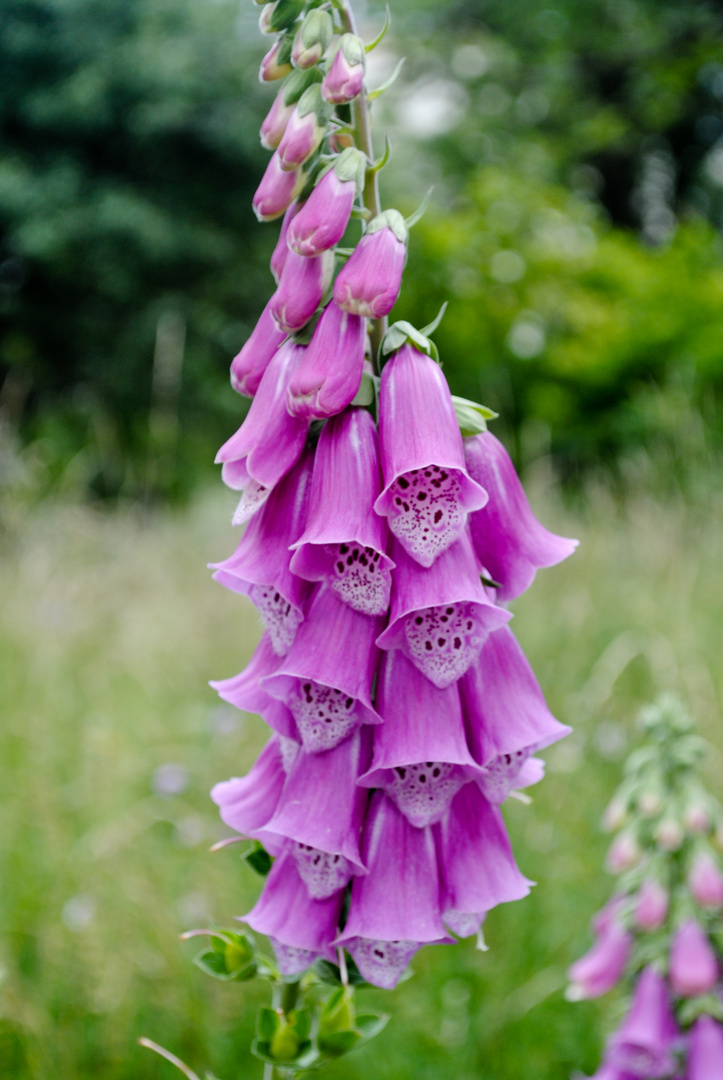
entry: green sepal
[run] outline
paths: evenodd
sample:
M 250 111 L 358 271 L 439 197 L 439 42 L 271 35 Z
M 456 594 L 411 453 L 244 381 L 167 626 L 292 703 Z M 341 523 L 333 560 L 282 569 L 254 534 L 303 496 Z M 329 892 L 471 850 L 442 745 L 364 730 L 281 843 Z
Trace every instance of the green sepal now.
M 370 372 L 364 371 L 362 375 L 362 379 L 358 390 L 350 405 L 354 406 L 365 407 L 373 404 L 377 391 L 377 381 Z
M 356 1044 L 360 1041 L 361 1036 L 356 1030 L 349 1029 L 330 1033 L 323 1036 L 320 1034 L 318 1038 L 319 1049 L 325 1056 L 333 1058 L 342 1056 L 352 1050 Z
M 361 1041 L 365 1042 L 377 1036 L 386 1026 L 389 1020 L 389 1016 L 385 1014 L 378 1015 L 374 1014 L 365 1014 L 357 1017 L 355 1025 L 361 1036 Z
M 305 91 L 314 83 L 321 82 L 323 77 L 316 66 L 308 69 L 295 69 L 286 77 L 282 91 L 284 103 L 288 106 L 297 103 Z
M 473 436 L 486 431 L 488 427 L 486 421 L 497 418 L 498 414 L 484 405 L 475 402 L 468 399 L 452 395 L 452 401 L 462 436 L 467 437 Z
M 313 970 L 321 982 L 333 985 L 342 985 L 340 970 L 338 966 L 326 960 L 319 958 L 314 963 Z M 346 959 L 347 971 L 347 981 L 349 985 L 358 988 L 367 988 L 371 985 L 365 981 L 352 957 L 348 954 Z
M 243 854 L 242 858 L 255 872 L 264 877 L 268 875 L 273 864 L 273 859 L 264 848 L 260 842 L 255 841 L 252 847 Z
M 692 1024 L 700 1017 L 704 1015 L 709 1015 L 719 1022 L 723 1021 L 723 1003 L 715 994 L 705 994 L 685 1000 L 678 1008 L 678 1018 L 680 1025 L 686 1027 Z
M 276 0 L 273 10 L 268 19 L 267 24 L 270 31 L 277 32 L 285 30 L 291 26 L 296 21 L 303 11 L 306 5 L 306 0 Z
M 255 942 L 251 937 L 241 932 L 225 930 L 209 931 L 210 939 L 209 947 L 197 954 L 193 962 L 202 970 L 213 977 L 226 981 L 245 981 L 254 977 L 258 969 L 255 953 Z
M 252 1052 L 263 1060 L 276 1065 L 283 1064 L 284 1068 L 306 1068 L 318 1057 L 318 1053 L 310 1041 L 311 1021 L 309 1010 L 305 1009 L 293 1010 L 286 1016 L 269 1007 L 260 1007 L 256 1024 L 257 1038 L 252 1046 Z
M 303 48 L 309 48 L 317 44 L 321 46 L 321 55 L 327 50 L 333 37 L 333 25 L 332 18 L 328 11 L 316 8 L 312 8 L 305 16 L 297 32 L 297 39 Z
M 334 108 L 322 98 L 320 84 L 314 81 L 303 93 L 300 97 L 297 106 L 297 115 L 302 118 L 313 112 L 321 125 L 325 125 L 331 116 Z
M 412 344 L 420 351 L 425 353 L 439 363 L 439 356 L 436 344 L 406 321 L 394 322 L 382 340 L 381 353 L 383 357 L 399 350 L 408 342 Z
M 366 230 L 367 234 L 372 234 L 384 228 L 390 228 L 399 242 L 406 245 L 408 241 L 408 231 L 405 220 L 400 212 L 395 209 L 391 208 L 375 216 L 369 224 Z
M 256 1030 L 258 1038 L 265 1042 L 269 1042 L 276 1032 L 280 1025 L 280 1018 L 277 1012 L 272 1008 L 265 1006 L 261 1006 L 257 1014 L 256 1023 Z

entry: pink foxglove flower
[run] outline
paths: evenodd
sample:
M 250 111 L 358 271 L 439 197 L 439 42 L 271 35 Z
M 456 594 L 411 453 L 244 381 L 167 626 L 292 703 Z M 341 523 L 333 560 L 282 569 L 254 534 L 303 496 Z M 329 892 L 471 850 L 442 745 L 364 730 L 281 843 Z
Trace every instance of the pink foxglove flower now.
M 288 246 L 300 255 L 312 256 L 331 248 L 340 242 L 347 227 L 356 195 L 363 182 L 366 160 L 357 149 L 347 148 L 338 156 L 333 166 L 322 175 L 288 233 Z
M 291 172 L 283 170 L 278 149 L 273 155 L 253 198 L 253 207 L 259 221 L 270 221 L 281 216 L 301 192 L 306 181 L 306 175 L 301 169 Z
M 285 131 L 276 151 L 281 169 L 289 171 L 297 170 L 306 163 L 319 147 L 326 133 L 328 119 L 330 112 L 328 105 L 322 100 L 319 85 L 315 82 L 303 93 L 287 123 Z
M 670 957 L 670 981 L 675 992 L 682 997 L 690 997 L 706 993 L 714 987 L 718 979 L 718 967 L 715 955 L 706 934 L 695 920 L 688 920 L 678 929 L 673 940 Z
M 376 426 L 367 410 L 353 408 L 329 421 L 322 430 L 316 451 L 305 531 L 291 547 L 295 549 L 291 562 L 291 571 L 310 581 L 325 581 L 339 597 L 357 611 L 374 616 L 387 614 L 394 562 L 386 555 L 388 532 L 385 520 L 374 513 L 372 507 L 381 487 Z
M 231 590 L 248 596 L 260 612 L 274 650 L 279 656 L 286 655 L 293 642 L 297 628 L 303 619 L 305 605 L 311 590 L 311 584 L 291 572 L 289 547 L 300 535 L 304 527 L 313 456 L 306 452 L 297 464 L 278 483 L 261 509 L 250 521 L 234 554 L 223 562 L 211 565 L 215 571 L 213 578 Z
M 296 462 L 301 455 L 306 441 L 308 422 L 289 416 L 286 406 L 286 398 L 289 381 L 303 354 L 303 348 L 290 342 L 278 349 L 267 366 L 245 420 L 239 429 L 218 451 L 215 463 L 223 463 L 222 477 L 227 486 L 244 491 L 234 518 L 234 524 L 243 524 L 263 505 L 275 485 Z
M 504 626 L 489 634 L 484 643 L 478 663 L 474 664 L 460 681 L 459 686 L 469 745 L 474 758 L 484 768 L 478 784 L 490 802 L 502 803 L 512 789 L 518 787 L 521 770 L 535 753 L 569 734 L 570 728 L 559 723 L 551 714 L 532 670 L 512 631 Z
M 622 894 L 613 894 L 609 901 L 592 917 L 591 922 L 592 929 L 598 934 L 603 934 L 621 914 L 626 904 L 626 897 Z
M 690 890 L 693 897 L 702 907 L 717 908 L 723 906 L 723 876 L 717 861 L 709 852 L 699 852 L 694 858 L 688 879 Z
M 463 445 L 448 386 L 440 367 L 432 358 L 406 343 L 387 363 L 382 372 L 380 392 L 380 443 L 384 489 L 375 503 L 375 511 L 387 517 L 390 529 L 411 556 L 426 568 L 460 536 L 465 526 L 468 512 L 480 509 L 487 501 L 487 492 L 469 476 L 465 466 Z
M 366 820 L 362 850 L 362 857 L 369 874 L 354 878 L 348 920 L 336 943 L 344 946 L 352 955 L 363 977 L 374 985 L 390 989 L 397 984 L 415 952 L 424 944 L 451 942 L 441 921 L 437 862 L 432 830 L 413 827 L 383 792 L 377 790 L 372 797 Z
M 274 674 L 280 665 L 281 659 L 273 649 L 268 632 L 262 638 L 246 668 L 237 675 L 223 680 L 213 680 L 209 684 L 223 700 L 244 712 L 257 714 L 263 717 L 267 724 L 282 737 L 282 752 L 286 742 L 293 741 L 294 745 L 301 740 L 293 716 L 282 702 L 274 698 L 261 687 L 260 681 L 268 675 Z
M 686 1076 L 686 1080 L 719 1080 L 723 1074 L 723 1026 L 710 1016 L 700 1016 L 694 1024 L 690 1038 Z
M 275 81 L 282 78 L 291 73 L 292 67 L 290 62 L 291 50 L 289 42 L 281 37 L 274 44 L 261 61 L 259 76 L 261 82 Z
M 609 849 L 606 861 L 606 868 L 613 873 L 620 873 L 634 866 L 640 861 L 641 853 L 637 840 L 633 834 L 628 832 L 623 832 L 616 837 Z
M 461 937 L 466 937 L 479 931 L 486 912 L 500 904 L 520 899 L 529 893 L 531 883 L 520 872 L 516 865 L 501 813 L 488 803 L 475 784 L 466 784 L 455 795 L 448 810 L 434 829 L 441 877 L 441 905 L 443 921 L 451 931 Z
M 370 768 L 360 779 L 360 784 L 374 788 L 382 788 L 413 825 L 420 828 L 440 820 L 460 787 L 479 776 L 481 771 L 471 755 L 467 745 L 457 685 L 440 690 L 418 672 L 398 649 L 384 656 L 379 674 L 376 705 L 383 722 L 375 731 L 373 757 Z
M 294 202 L 285 211 L 280 229 L 279 236 L 270 260 L 270 267 L 275 280 L 278 286 L 289 249 L 287 241 L 289 227 L 292 221 L 305 204 Z M 266 307 L 270 308 L 271 300 Z
M 481 582 L 470 540 L 465 530 L 437 559 L 429 569 L 423 570 L 397 540 L 391 552 L 396 564 L 389 625 L 376 643 L 380 649 L 401 649 L 418 670 L 439 688 L 445 688 L 458 680 L 476 662 L 487 635 L 510 620 L 511 614 L 490 601 Z
M 284 88 L 277 95 L 271 107 L 260 128 L 260 142 L 265 149 L 272 150 L 277 148 L 285 131 L 286 127 L 295 107 L 295 103 L 287 103 Z
M 219 806 L 221 819 L 230 827 L 242 835 L 259 840 L 275 856 L 283 850 L 283 842 L 277 837 L 265 831 L 263 827 L 273 815 L 286 779 L 279 736 L 274 734 L 265 747 L 247 776 L 218 783 L 211 789 L 211 798 Z
M 619 923 L 613 922 L 598 938 L 592 948 L 569 968 L 568 974 L 571 984 L 569 997 L 574 1000 L 599 997 L 613 988 L 621 979 L 630 956 L 633 938 Z
M 242 919 L 254 930 L 269 937 L 275 952 L 280 971 L 285 975 L 294 975 L 306 970 L 318 956 L 334 962 L 335 956 L 331 943 L 336 932 L 343 896 L 343 889 L 322 900 L 312 898 L 299 873 L 291 852 L 286 852 L 276 860 L 266 880 L 261 896 L 252 911 Z
M 311 318 L 319 306 L 330 283 L 333 270 L 334 261 L 332 252 L 326 252 L 314 258 L 305 258 L 289 251 L 284 262 L 277 288 L 269 303 L 269 309 L 281 330 L 290 333 L 300 330 Z
M 297 31 L 292 49 L 291 57 L 292 63 L 297 69 L 306 69 L 318 64 L 331 42 L 333 35 L 333 25 L 331 16 L 328 11 L 316 8 L 312 8 L 305 16 Z
M 354 314 L 376 319 L 386 316 L 392 309 L 400 291 L 403 271 L 406 258 L 407 228 L 399 211 L 389 210 L 373 219 L 348 261 L 338 274 L 334 287 L 334 299 L 339 306 Z
M 244 345 L 231 364 L 230 375 L 232 387 L 240 394 L 250 397 L 255 395 L 265 371 L 276 352 L 286 338 L 286 333 L 279 328 L 271 313 L 270 302 L 264 309 L 254 329 Z
M 365 354 L 366 333 L 365 320 L 341 310 L 332 300 L 325 309 L 315 329 L 302 361 L 289 384 L 288 410 L 292 415 L 307 419 L 324 419 L 338 414 L 350 404 L 357 394 L 362 379 Z M 290 253 L 288 257 L 308 263 L 315 261 Z
M 376 724 L 382 721 L 370 698 L 378 654 L 373 642 L 379 631 L 379 620 L 359 613 L 341 601 L 331 589 L 322 588 L 316 594 L 297 633 L 293 646 L 275 673 L 262 679 L 262 689 L 285 704 L 295 719 L 304 748 L 311 753 L 332 749 L 345 739 L 361 724 Z
M 287 844 L 297 865 L 297 869 L 312 898 L 323 899 L 345 887 L 353 875 L 366 872 L 359 850 L 360 831 L 369 793 L 356 782 L 369 763 L 368 729 L 363 727 L 333 749 L 317 754 L 309 754 L 300 749 L 289 771 L 289 776 L 273 815 L 266 819 L 265 831 L 274 838 L 275 844 Z
M 363 42 L 353 34 L 343 34 L 339 42 L 339 46 L 329 69 L 322 82 L 321 93 L 326 101 L 333 104 L 343 104 L 351 101 L 362 91 L 365 71 L 365 52 Z
M 673 1047 L 679 1034 L 671 1010 L 667 989 L 661 976 L 651 967 L 647 967 L 642 973 L 637 983 L 631 1010 L 622 1025 L 612 1038 L 608 1053 L 608 1060 L 610 1064 L 637 1077 L 645 1077 L 651 1080 L 669 1076 L 674 1068 Z
M 659 929 L 664 924 L 667 917 L 669 902 L 668 892 L 656 878 L 646 878 L 641 886 L 635 901 L 634 916 L 636 925 L 643 930 L 652 931 Z
M 470 476 L 489 493 L 489 502 L 470 517 L 470 528 L 477 553 L 488 574 L 501 586 L 497 594 L 500 601 L 511 600 L 526 590 L 533 581 L 537 569 L 554 565 L 571 555 L 579 542 L 554 535 L 544 528 L 534 516 L 510 458 L 502 444 L 488 431 L 465 440 L 465 457 Z

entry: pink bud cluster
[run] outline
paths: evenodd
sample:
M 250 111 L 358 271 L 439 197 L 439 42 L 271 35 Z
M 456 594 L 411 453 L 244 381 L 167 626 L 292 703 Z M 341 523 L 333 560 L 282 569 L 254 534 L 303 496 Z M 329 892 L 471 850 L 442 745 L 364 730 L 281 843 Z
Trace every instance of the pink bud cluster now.
M 645 725 L 651 735 L 651 745 L 631 758 L 628 776 L 605 815 L 607 827 L 621 829 L 608 853 L 608 869 L 620 876 L 613 899 L 592 919 L 596 938 L 592 949 L 569 968 L 569 999 L 600 997 L 622 981 L 633 985 L 631 1007 L 623 1023 L 608 1042 L 605 1058 L 594 1080 L 673 1078 L 677 1080 L 721 1080 L 723 1073 L 723 961 L 720 942 L 723 929 L 723 868 L 716 840 L 716 828 L 723 816 L 720 806 L 702 788 L 694 772 L 704 749 L 675 703 L 667 700 L 645 713 Z
M 244 672 L 212 684 L 226 702 L 264 717 L 272 736 L 249 775 L 217 784 L 212 793 L 226 825 L 263 845 L 274 861 L 259 901 L 244 920 L 271 940 L 282 975 L 296 975 L 320 957 L 332 961 L 346 948 L 366 980 L 384 988 L 395 986 L 418 947 L 478 934 L 489 909 L 527 895 L 530 885 L 515 864 L 500 807 L 511 794 L 542 779 L 543 763 L 535 754 L 570 731 L 550 714 L 535 677 L 511 630 L 506 603 L 527 589 L 539 570 L 569 556 L 577 543 L 551 534 L 535 519 L 505 448 L 487 431 L 463 439 L 450 390 L 428 339 L 402 322 L 383 350 L 387 362 L 377 378 L 379 330 L 398 298 L 407 251 L 408 227 L 396 209 L 369 214 L 360 199 L 369 179 L 368 147 L 340 146 L 332 130 L 333 108 L 363 96 L 364 47 L 313 8 L 275 45 L 262 63 L 262 80 L 290 72 L 262 128 L 262 141 L 275 150 L 253 202 L 262 221 L 284 216 L 270 264 L 277 288 L 230 370 L 234 389 L 253 398 L 245 421 L 217 454 L 225 484 L 242 492 L 233 522 L 247 526 L 233 555 L 212 567 L 220 584 L 251 599 L 264 625 L 263 638 Z M 355 207 L 366 223 L 352 253 L 337 251 Z

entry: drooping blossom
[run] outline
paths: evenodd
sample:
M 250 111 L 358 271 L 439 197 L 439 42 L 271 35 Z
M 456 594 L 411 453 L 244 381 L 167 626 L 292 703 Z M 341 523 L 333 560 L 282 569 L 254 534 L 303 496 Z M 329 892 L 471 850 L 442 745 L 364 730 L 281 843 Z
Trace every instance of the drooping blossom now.
M 293 66 L 300 69 L 311 68 L 320 61 L 331 41 L 333 33 L 332 18 L 328 11 L 313 7 L 305 16 L 297 31 L 292 48 L 291 59 Z
M 232 387 L 239 393 L 252 398 L 256 393 L 264 373 L 274 355 L 287 336 L 278 326 L 272 315 L 269 302 L 264 309 L 254 329 L 242 348 L 231 363 L 230 375 Z
M 385 520 L 373 512 L 373 505 L 381 487 L 376 427 L 368 410 L 354 408 L 328 421 L 321 433 L 316 451 L 305 530 L 292 546 L 294 553 L 291 562 L 292 572 L 311 581 L 324 581 L 345 602 L 358 611 L 368 615 L 381 616 L 388 611 L 393 562 L 386 553 L 388 533 Z
M 714 987 L 718 979 L 718 966 L 715 955 L 707 936 L 695 920 L 689 919 L 679 927 L 673 939 L 670 956 L 670 981 L 675 992 L 682 997 L 690 997 L 706 993 Z
M 688 878 L 688 882 L 692 896 L 702 907 L 715 908 L 723 906 L 723 876 L 717 861 L 710 852 L 697 852 L 694 858 Z
M 357 149 L 347 148 L 340 153 L 333 166 L 321 176 L 288 234 L 288 246 L 299 255 L 310 256 L 316 255 L 333 247 L 341 240 L 347 227 L 357 192 L 363 181 L 366 160 Z
M 673 1048 L 679 1033 L 671 1009 L 668 992 L 661 976 L 653 967 L 646 967 L 637 982 L 630 1012 L 610 1042 L 607 1058 L 610 1064 L 637 1076 L 657 1080 L 670 1074 L 674 1065 Z
M 263 177 L 253 198 L 253 207 L 259 221 L 270 221 L 281 216 L 301 192 L 306 181 L 306 176 L 302 169 L 287 172 L 282 168 L 278 148 L 270 160 Z
M 637 926 L 644 930 L 651 931 L 659 929 L 666 921 L 669 905 L 669 895 L 667 890 L 655 877 L 647 877 L 643 882 L 637 895 L 634 910 L 634 916 Z
M 218 783 L 211 789 L 211 798 L 219 807 L 221 819 L 230 827 L 242 835 L 259 840 L 273 856 L 283 851 L 283 845 L 273 833 L 267 833 L 263 827 L 272 817 L 286 780 L 280 737 L 275 733 L 262 751 L 253 767 L 246 776 Z
M 698 1018 L 693 1026 L 690 1038 L 686 1075 L 686 1080 L 720 1080 L 723 1075 L 723 1026 L 709 1015 L 703 1015 Z
M 426 568 L 459 537 L 465 526 L 468 512 L 485 506 L 488 493 L 467 474 L 461 436 L 447 384 L 438 363 L 409 343 L 393 355 L 383 369 L 380 390 L 380 444 L 384 489 L 375 502 L 375 511 L 387 517 L 390 529 L 411 556 Z
M 334 299 L 338 305 L 353 314 L 377 319 L 389 314 L 399 294 L 406 257 L 407 229 L 401 214 L 390 210 L 374 218 L 349 259 L 339 272 L 334 285 Z
M 310 420 L 335 416 L 348 406 L 356 396 L 362 379 L 365 354 L 366 333 L 365 320 L 341 310 L 332 300 L 325 309 L 315 329 L 302 361 L 290 381 L 287 406 L 292 415 Z M 308 262 L 313 261 L 290 253 L 290 258 Z
M 261 82 L 275 81 L 282 78 L 291 73 L 292 67 L 290 62 L 291 52 L 291 46 L 288 40 L 281 36 L 273 45 L 261 61 L 259 76 Z
M 569 968 L 568 974 L 571 984 L 569 995 L 572 999 L 594 998 L 605 994 L 619 982 L 625 970 L 632 948 L 632 936 L 618 922 L 612 922 L 610 926 L 600 935 L 592 948 Z
M 363 42 L 353 34 L 345 34 L 340 38 L 337 51 L 323 80 L 321 88 L 322 95 L 327 102 L 334 104 L 344 104 L 353 100 L 362 90 L 365 71 L 365 54 Z
M 280 168 L 286 171 L 298 170 L 313 155 L 320 145 L 326 133 L 327 121 L 330 111 L 326 102 L 322 99 L 319 85 L 315 82 L 303 93 L 286 125 L 285 131 L 276 152 Z
M 278 286 L 289 249 L 287 239 L 290 226 L 295 217 L 305 205 L 305 203 L 293 202 L 285 211 L 280 229 L 279 236 L 270 260 L 270 267 L 275 280 Z M 275 320 L 274 325 L 278 333 L 282 332 Z M 273 295 L 267 306 L 270 315 L 270 306 L 273 299 Z
M 269 303 L 269 309 L 280 329 L 287 333 L 292 333 L 303 328 L 312 317 L 319 306 L 330 283 L 333 270 L 333 254 L 327 251 L 316 257 L 306 258 L 298 255 L 292 251 L 288 251 L 281 272 L 278 286 Z

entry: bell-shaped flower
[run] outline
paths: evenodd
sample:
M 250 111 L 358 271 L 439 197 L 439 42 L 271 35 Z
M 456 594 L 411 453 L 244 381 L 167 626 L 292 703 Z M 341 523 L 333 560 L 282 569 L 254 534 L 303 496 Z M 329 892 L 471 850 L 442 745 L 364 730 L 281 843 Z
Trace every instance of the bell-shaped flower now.
M 461 535 L 469 512 L 484 507 L 488 493 L 467 474 L 461 436 L 448 386 L 440 367 L 433 359 L 406 343 L 386 364 L 382 372 L 380 391 L 380 443 L 384 489 L 375 504 L 376 512 L 387 517 L 390 529 L 411 556 L 426 568 Z
M 670 983 L 680 997 L 691 997 L 706 993 L 713 989 L 718 979 L 718 966 L 716 957 L 707 936 L 696 920 L 689 919 L 676 930 L 671 947 L 669 970 Z
M 701 851 L 695 854 L 688 878 L 688 885 L 692 895 L 698 904 L 704 907 L 717 908 L 723 905 L 723 877 L 718 862 L 709 851 Z
M 336 934 L 344 894 L 342 890 L 327 898 L 320 900 L 312 898 L 300 876 L 291 852 L 285 852 L 275 861 L 267 878 L 261 895 L 251 912 L 241 918 L 254 930 L 270 938 L 281 973 L 286 976 L 297 974 L 307 969 L 316 958 L 321 957 L 333 962 L 336 957 L 331 944 Z
M 389 603 L 393 562 L 386 554 L 388 534 L 386 522 L 371 509 L 381 487 L 376 425 L 366 409 L 353 408 L 331 419 L 323 428 L 316 449 L 305 531 L 292 546 L 295 550 L 291 562 L 291 571 L 310 581 L 325 581 L 338 597 L 357 611 L 376 616 L 386 614 Z
M 306 181 L 306 174 L 300 169 L 290 172 L 282 168 L 278 149 L 270 159 L 252 202 L 254 211 L 259 221 L 269 221 L 280 217 L 301 192 Z
M 653 931 L 661 928 L 666 921 L 669 905 L 669 896 L 668 891 L 656 877 L 647 877 L 643 882 L 635 899 L 634 918 L 636 926 L 643 930 Z
M 353 314 L 376 319 L 386 316 L 391 310 L 399 294 L 406 257 L 408 232 L 401 214 L 395 210 L 387 210 L 373 219 L 345 265 L 341 269 L 334 284 L 334 299 L 338 305 Z
M 455 796 L 447 812 L 434 829 L 442 882 L 441 897 L 442 918 L 447 927 L 460 937 L 466 937 L 479 931 L 486 912 L 500 904 L 520 899 L 528 894 L 531 883 L 520 872 L 515 862 L 501 813 L 486 800 L 475 784 L 466 784 Z
M 257 323 L 246 342 L 231 363 L 230 378 L 233 389 L 244 396 L 253 397 L 256 393 L 264 373 L 274 355 L 286 338 L 286 333 L 279 328 L 271 313 L 269 302 L 264 309 Z
M 667 990 L 663 979 L 653 967 L 646 967 L 637 982 L 630 1012 L 610 1042 L 607 1058 L 609 1065 L 647 1080 L 656 1080 L 670 1075 L 675 1063 L 673 1051 L 678 1032 L 671 1009 Z
M 265 746 L 249 773 L 241 778 L 236 777 L 216 784 L 211 791 L 211 798 L 219 808 L 222 821 L 241 835 L 259 840 L 273 856 L 283 851 L 283 841 L 273 834 L 267 834 L 263 827 L 274 814 L 286 777 L 279 735 L 274 735 Z
M 497 595 L 500 601 L 510 600 L 524 592 L 532 582 L 538 569 L 559 563 L 574 551 L 579 541 L 560 537 L 549 532 L 535 518 L 511 460 L 502 444 L 488 431 L 465 440 L 465 454 L 469 475 L 488 492 L 489 502 L 470 517 L 470 526 L 476 550 L 482 564 L 491 577 L 501 585 Z
M 243 671 L 229 679 L 211 681 L 209 685 L 216 690 L 222 700 L 247 713 L 255 713 L 263 717 L 267 724 L 287 740 L 295 740 L 299 744 L 300 738 L 293 717 L 284 704 L 271 696 L 260 686 L 260 680 L 266 676 L 274 673 L 280 665 L 280 658 L 273 649 L 269 635 L 265 633 L 262 637 L 249 663 Z
M 335 748 L 318 754 L 309 754 L 301 750 L 295 759 L 273 817 L 267 819 L 265 831 L 272 836 L 277 845 L 287 840 L 301 877 L 312 897 L 322 899 L 344 888 L 354 874 L 365 873 L 359 850 L 359 836 L 368 796 L 368 792 L 357 784 L 358 777 L 367 767 L 370 753 L 368 729 L 361 728 Z
M 626 899 L 625 895 L 615 893 L 610 899 L 591 919 L 591 927 L 595 933 L 601 935 L 605 933 L 619 917 L 622 913 L 626 905 Z
M 304 258 L 289 250 L 281 272 L 278 286 L 268 305 L 271 313 L 280 328 L 287 333 L 292 333 L 301 329 L 311 318 L 320 305 L 330 283 L 335 259 L 330 251 L 313 258 Z
M 299 255 L 310 257 L 332 248 L 340 242 L 347 227 L 356 195 L 363 181 L 366 158 L 357 149 L 347 148 L 337 158 L 333 166 L 321 176 L 303 208 L 294 220 L 288 234 L 288 246 Z
M 287 407 L 291 415 L 306 419 L 323 419 L 336 415 L 349 405 L 357 394 L 363 374 L 366 337 L 365 320 L 341 310 L 332 301 L 325 309 L 315 329 L 303 359 L 290 382 Z M 290 258 L 299 259 L 303 257 L 290 254 Z
M 459 789 L 470 780 L 478 778 L 481 771 L 473 759 L 467 746 L 459 697 L 456 684 L 440 691 L 414 667 L 398 649 L 385 655 L 381 665 L 376 697 L 376 706 L 384 722 L 374 731 L 374 750 L 371 767 L 358 782 L 367 787 L 382 787 L 412 824 L 420 829 L 441 819 Z
M 286 125 L 286 129 L 276 152 L 278 156 L 281 169 L 288 171 L 298 170 L 317 150 L 325 136 L 331 109 L 322 99 L 319 84 L 315 82 L 303 93 Z
M 690 1037 L 686 1074 L 686 1080 L 720 1080 L 723 1075 L 723 1026 L 711 1016 L 703 1015 L 698 1018 L 693 1026 Z
M 474 758 L 484 769 L 480 784 L 487 798 L 494 803 L 501 803 L 513 788 L 517 788 L 520 770 L 531 755 L 568 735 L 571 729 L 559 723 L 550 712 L 536 678 L 512 631 L 506 626 L 493 631 L 485 640 L 479 660 L 462 678 L 459 686 L 470 749 Z
M 275 673 L 262 679 L 261 687 L 286 705 L 294 717 L 305 750 L 313 754 L 332 749 L 345 739 L 361 724 L 376 724 L 382 722 L 370 700 L 378 653 L 373 643 L 379 631 L 379 620 L 360 614 L 338 599 L 332 590 L 322 587 L 316 594 L 297 633 L 293 646 Z
M 328 11 L 316 8 L 309 11 L 305 16 L 297 31 L 292 49 L 291 59 L 294 66 L 299 69 L 308 69 L 319 62 L 329 46 L 333 36 L 333 25 L 331 16 Z
M 354 34 L 345 34 L 340 37 L 338 49 L 322 82 L 321 93 L 325 100 L 334 105 L 350 102 L 362 91 L 365 72 L 365 50 L 363 42 Z
M 619 922 L 613 921 L 605 931 L 601 933 L 592 948 L 569 968 L 568 974 L 571 984 L 568 994 L 569 1000 L 578 1000 L 594 998 L 605 994 L 619 982 L 625 970 L 632 948 L 632 937 Z
M 434 842 L 431 830 L 414 828 L 382 792 L 378 791 L 372 795 L 365 825 L 361 857 L 369 874 L 354 878 L 348 920 L 336 943 L 343 946 L 351 953 L 364 979 L 377 986 L 390 990 L 397 984 L 414 954 L 422 945 L 451 942 L 442 924 L 440 912 L 440 888 Z
M 244 490 L 234 518 L 234 524 L 243 524 L 263 505 L 275 485 L 296 462 L 304 449 L 308 427 L 307 421 L 290 416 L 285 406 L 289 381 L 303 354 L 303 348 L 289 341 L 276 351 L 265 371 L 246 418 L 240 428 L 221 448 L 216 457 L 216 463 L 223 463 L 222 477 L 225 484 L 231 488 Z
M 295 107 L 295 102 L 287 103 L 285 92 L 283 88 L 276 97 L 260 128 L 260 142 L 265 149 L 272 150 L 277 148 L 285 131 L 286 127 Z
M 288 244 L 288 231 L 292 221 L 305 204 L 294 201 L 285 212 L 280 229 L 279 236 L 270 260 L 270 267 L 274 278 L 278 286 L 289 249 Z M 274 320 L 274 326 L 278 334 L 282 332 Z M 270 301 L 268 307 L 270 316 Z
M 409 660 L 441 690 L 457 681 L 477 660 L 487 635 L 509 621 L 511 613 L 491 603 L 481 582 L 469 536 L 464 530 L 459 538 L 437 558 L 430 568 L 422 570 L 416 560 L 409 556 L 400 542 L 395 542 L 392 553 L 396 566 L 393 585 L 389 625 L 376 643 L 380 649 L 401 649 Z
M 248 596 L 259 610 L 274 650 L 279 656 L 284 656 L 292 645 L 298 626 L 304 618 L 304 608 L 311 590 L 311 584 L 293 573 L 289 566 L 290 558 L 289 547 L 303 531 L 314 457 L 311 451 L 305 451 L 299 461 L 278 483 L 261 509 L 250 521 L 234 554 L 223 562 L 211 565 L 215 570 L 213 578 L 231 590 Z
M 284 77 L 291 73 L 292 67 L 290 60 L 292 43 L 286 35 L 278 38 L 271 48 L 263 58 L 260 65 L 259 78 L 261 82 L 275 81 Z

